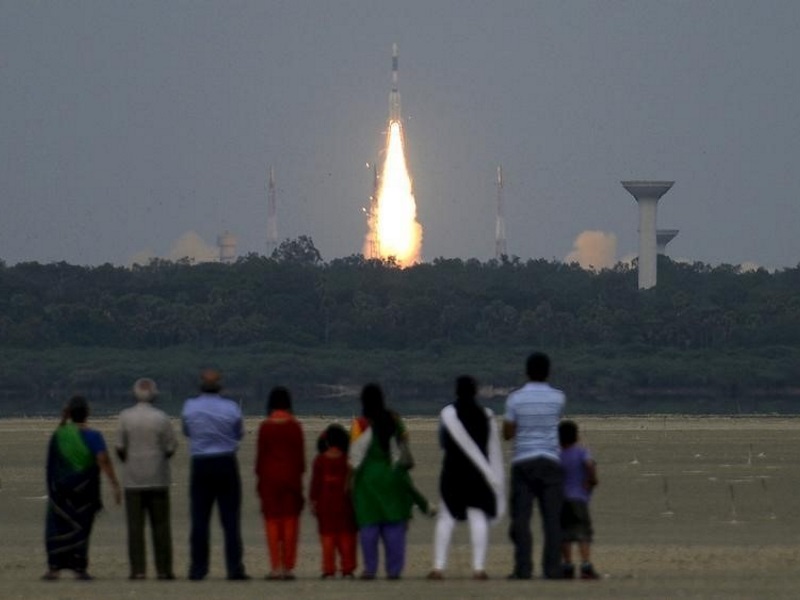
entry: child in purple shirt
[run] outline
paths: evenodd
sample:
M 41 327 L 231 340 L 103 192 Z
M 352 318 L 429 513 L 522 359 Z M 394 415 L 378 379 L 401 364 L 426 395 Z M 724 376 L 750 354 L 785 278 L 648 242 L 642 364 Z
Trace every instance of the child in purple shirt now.
M 558 432 L 561 449 L 561 462 L 564 478 L 564 501 L 561 518 L 562 537 L 563 577 L 567 579 L 575 578 L 575 568 L 572 562 L 572 544 L 577 542 L 581 560 L 580 579 L 599 579 L 590 560 L 590 548 L 593 536 L 592 524 L 588 506 L 593 488 L 598 484 L 596 464 L 587 448 L 578 442 L 578 427 L 573 421 L 565 420 L 559 424 Z

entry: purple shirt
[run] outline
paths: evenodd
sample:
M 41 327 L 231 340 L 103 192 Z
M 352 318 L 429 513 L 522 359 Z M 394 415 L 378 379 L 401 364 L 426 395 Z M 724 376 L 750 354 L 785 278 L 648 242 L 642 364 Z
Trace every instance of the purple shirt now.
M 561 450 L 561 461 L 564 477 L 564 493 L 565 499 L 582 501 L 588 503 L 591 496 L 590 490 L 587 490 L 584 485 L 588 476 L 587 467 L 587 463 L 593 460 L 588 449 L 580 444 L 575 444 L 567 448 Z

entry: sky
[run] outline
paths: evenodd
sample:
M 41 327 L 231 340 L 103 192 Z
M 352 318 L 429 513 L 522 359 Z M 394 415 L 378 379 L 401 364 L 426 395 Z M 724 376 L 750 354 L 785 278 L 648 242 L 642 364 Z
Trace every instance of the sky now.
M 0 260 L 124 265 L 141 256 L 174 256 L 183 246 L 214 245 L 217 235 L 228 230 L 237 236 L 239 253 L 266 252 L 266 188 L 269 166 L 275 167 L 280 239 L 309 235 L 326 260 L 361 252 L 366 225 L 362 211 L 373 186 L 367 163 L 379 158 L 387 125 L 392 43 L 400 45 L 399 79 L 408 157 L 423 235 L 423 260 L 448 257 L 488 259 L 494 255 L 496 166 L 503 165 L 508 254 L 559 260 L 594 245 L 580 238 L 612 241 L 615 260 L 637 253 L 637 206 L 619 182 L 630 179 L 675 180 L 658 208 L 658 227 L 681 230 L 668 247 L 669 255 L 682 260 L 786 268 L 800 263 L 798 175 L 800 170 L 800 3 L 795 0 L 744 1 L 612 0 L 510 0 L 280 1 L 124 0 L 71 1 L 0 0 Z

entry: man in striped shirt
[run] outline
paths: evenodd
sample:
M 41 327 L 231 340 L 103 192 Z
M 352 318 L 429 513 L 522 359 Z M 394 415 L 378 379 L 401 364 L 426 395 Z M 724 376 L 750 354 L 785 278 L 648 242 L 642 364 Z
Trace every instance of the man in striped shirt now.
M 550 358 L 544 353 L 534 353 L 528 357 L 526 367 L 529 383 L 507 396 L 503 430 L 505 440 L 514 440 L 511 476 L 510 536 L 514 546 L 514 569 L 509 579 L 531 579 L 533 574 L 532 555 L 533 540 L 530 523 L 533 509 L 533 500 L 537 499 L 542 517 L 544 536 L 542 566 L 544 578 L 555 579 L 561 578 L 560 559 L 560 516 L 563 499 L 563 483 L 558 436 L 558 425 L 565 407 L 565 397 L 563 392 L 550 386 L 547 382 L 550 368 Z

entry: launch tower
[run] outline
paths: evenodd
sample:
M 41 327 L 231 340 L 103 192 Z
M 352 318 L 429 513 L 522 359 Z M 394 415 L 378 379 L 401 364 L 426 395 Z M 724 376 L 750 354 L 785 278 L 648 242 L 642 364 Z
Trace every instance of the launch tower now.
M 267 257 L 271 256 L 278 246 L 277 213 L 276 188 L 275 186 L 274 169 L 270 166 L 268 185 L 267 229 L 267 238 L 266 243 Z
M 377 204 L 378 190 L 378 180 L 377 163 L 373 162 L 372 165 L 373 185 L 367 209 L 365 210 L 367 217 L 368 232 L 365 247 L 365 258 L 370 259 L 380 259 L 380 247 L 377 234 L 377 215 L 378 209 Z
M 495 258 L 500 261 L 503 256 L 508 256 L 507 246 L 505 220 L 504 211 L 503 184 L 503 179 L 502 166 L 497 166 L 497 176 L 496 185 L 497 189 L 496 222 L 495 251 Z

